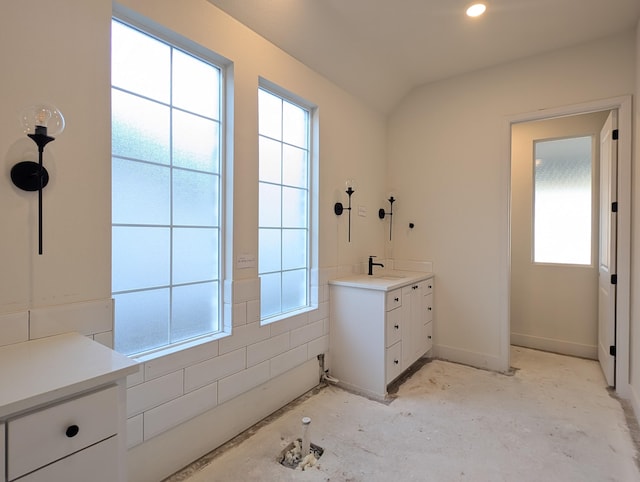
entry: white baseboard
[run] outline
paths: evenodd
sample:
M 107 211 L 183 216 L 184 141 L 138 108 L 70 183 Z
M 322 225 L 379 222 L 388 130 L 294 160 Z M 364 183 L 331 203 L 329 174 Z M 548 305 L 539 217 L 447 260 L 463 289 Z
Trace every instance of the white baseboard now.
M 481 353 L 467 351 L 454 347 L 439 344 L 434 346 L 434 357 L 444 360 L 471 366 L 484 369 L 501 372 L 506 372 L 509 368 L 497 357 Z
M 523 334 L 515 333 L 511 333 L 511 344 L 519 346 L 541 350 L 556 353 L 584 358 L 598 360 L 597 345 L 588 345 L 554 339 L 539 337 Z
M 129 482 L 155 482 L 162 480 L 218 447 L 317 385 L 319 381 L 318 361 L 314 358 L 305 363 L 209 411 L 130 449 L 127 455 Z

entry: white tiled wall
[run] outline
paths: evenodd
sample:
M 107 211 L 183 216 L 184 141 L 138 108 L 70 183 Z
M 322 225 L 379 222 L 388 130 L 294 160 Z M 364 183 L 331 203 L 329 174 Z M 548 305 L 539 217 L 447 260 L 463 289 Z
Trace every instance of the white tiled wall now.
M 143 361 L 143 370 L 127 380 L 128 429 L 128 447 L 133 447 L 161 433 L 234 398 L 328 351 L 329 329 L 329 306 L 327 281 L 331 275 L 321 271 L 319 275 L 320 282 L 311 299 L 317 304 L 317 309 L 265 325 L 261 325 L 259 308 L 260 288 L 258 279 L 227 282 L 225 288 L 225 324 L 233 328 L 230 336 L 151 360 Z

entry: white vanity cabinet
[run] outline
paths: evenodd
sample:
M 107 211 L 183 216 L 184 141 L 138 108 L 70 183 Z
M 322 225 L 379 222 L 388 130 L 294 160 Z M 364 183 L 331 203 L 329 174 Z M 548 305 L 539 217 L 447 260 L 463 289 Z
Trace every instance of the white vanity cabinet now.
M 374 398 L 383 399 L 387 394 L 387 385 L 398 377 L 417 360 L 432 348 L 433 293 L 433 276 L 425 273 L 393 277 L 375 277 L 357 276 L 330 281 L 330 367 L 332 376 L 338 379 L 344 387 Z
M 0 394 L 0 432 L 4 432 L 0 446 L 0 462 L 5 462 L 0 480 L 27 482 L 67 482 L 71 481 L 116 482 L 125 480 L 126 395 L 125 377 L 138 370 L 136 362 L 79 334 L 67 334 L 0 347 L 0 382 L 3 388 Z

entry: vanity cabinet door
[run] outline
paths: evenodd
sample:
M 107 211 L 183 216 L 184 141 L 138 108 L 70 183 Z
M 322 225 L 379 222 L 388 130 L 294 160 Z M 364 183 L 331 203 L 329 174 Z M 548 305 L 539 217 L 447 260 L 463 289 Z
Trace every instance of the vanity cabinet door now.
M 5 466 L 5 427 L 4 423 L 0 423 L 0 472 L 2 480 L 4 480 L 4 474 L 6 473 Z

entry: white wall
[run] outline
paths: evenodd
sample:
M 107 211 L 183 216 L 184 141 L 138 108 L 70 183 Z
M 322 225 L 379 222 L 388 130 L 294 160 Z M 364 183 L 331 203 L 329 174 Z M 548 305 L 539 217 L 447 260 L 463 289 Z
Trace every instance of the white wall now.
M 318 383 L 317 354 L 328 350 L 328 278 L 365 260 L 368 254 L 383 254 L 386 225 L 374 215 L 385 199 L 386 123 L 383 117 L 211 5 L 205 0 L 124 0 L 122 5 L 232 61 L 233 143 L 229 151 L 233 170 L 232 209 L 233 226 L 225 284 L 225 325 L 233 325 L 233 335 L 161 358 L 145 359 L 140 373 L 128 379 L 128 417 L 129 473 L 131 481 L 157 481 L 214 448 Z M 3 107 L 0 119 L 3 184 L 0 188 L 0 221 L 4 229 L 0 241 L 0 345 L 74 329 L 111 344 L 110 29 L 112 6 L 111 0 L 61 0 L 54 2 L 31 0 L 15 3 L 0 16 L 0 57 L 4 70 L 0 93 Z M 319 138 L 318 275 L 317 309 L 264 327 L 259 324 L 259 285 L 256 269 L 236 269 L 233 261 L 238 254 L 257 254 L 258 235 L 257 160 L 257 89 L 259 75 L 317 105 L 320 123 Z M 8 176 L 12 165 L 34 149 L 16 121 L 22 107 L 44 99 L 63 109 L 68 128 L 44 153 L 52 180 L 44 192 L 44 256 L 37 256 L 36 196 L 13 187 Z M 359 182 L 353 204 L 368 207 L 369 217 L 353 216 L 352 243 L 347 243 L 346 216 L 335 217 L 333 203 L 346 200 L 344 181 L 349 177 Z
M 509 132 L 507 119 L 513 115 L 632 93 L 635 87 L 635 32 L 629 33 L 457 77 L 418 88 L 409 94 L 391 115 L 389 122 L 389 152 L 388 169 L 390 182 L 398 191 L 398 214 L 394 216 L 400 230 L 394 241 L 394 250 L 410 257 L 422 257 L 432 260 L 438 277 L 435 299 L 437 318 L 434 335 L 436 354 L 447 359 L 498 369 L 508 369 L 508 352 L 504 350 L 508 315 L 508 214 L 509 153 L 507 149 Z M 411 221 L 417 223 L 413 232 L 403 227 Z

